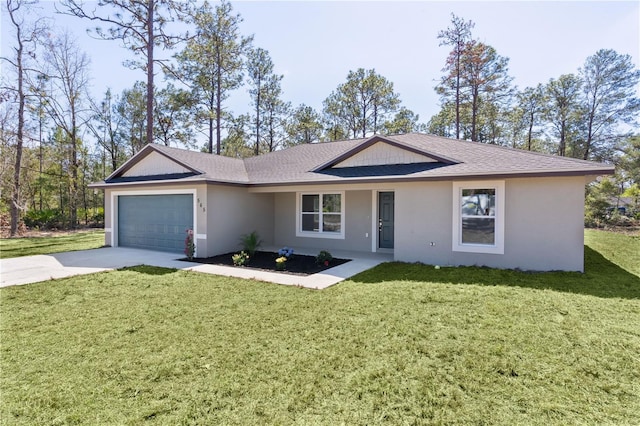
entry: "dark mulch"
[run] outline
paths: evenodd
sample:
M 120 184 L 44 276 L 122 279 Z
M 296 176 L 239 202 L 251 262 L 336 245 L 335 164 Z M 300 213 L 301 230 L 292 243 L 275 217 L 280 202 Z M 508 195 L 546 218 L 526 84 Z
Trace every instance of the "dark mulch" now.
M 334 267 L 350 261 L 350 259 L 345 259 L 333 258 L 329 265 L 317 264 L 314 256 L 300 255 L 294 253 L 286 262 L 286 269 L 282 271 L 276 270 L 276 264 L 275 259 L 279 257 L 278 253 L 271 252 L 257 251 L 254 256 L 250 258 L 248 263 L 243 267 L 299 275 L 311 275 Z M 193 262 L 208 264 L 212 264 L 229 266 L 233 266 L 232 255 L 237 252 L 233 252 L 206 258 L 194 258 Z

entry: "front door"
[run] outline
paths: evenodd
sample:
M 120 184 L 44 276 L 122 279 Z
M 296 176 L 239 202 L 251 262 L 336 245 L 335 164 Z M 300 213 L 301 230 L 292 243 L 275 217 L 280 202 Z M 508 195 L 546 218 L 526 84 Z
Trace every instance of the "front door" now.
M 379 227 L 378 240 L 378 244 L 379 248 L 383 248 L 394 249 L 394 192 L 380 192 L 378 195 L 379 200 L 378 213 L 378 223 Z

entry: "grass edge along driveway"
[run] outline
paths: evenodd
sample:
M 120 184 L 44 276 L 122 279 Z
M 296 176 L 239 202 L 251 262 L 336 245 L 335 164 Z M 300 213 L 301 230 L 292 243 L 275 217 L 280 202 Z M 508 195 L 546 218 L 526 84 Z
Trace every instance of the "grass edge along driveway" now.
M 470 424 L 634 424 L 640 411 L 640 373 L 636 367 L 640 350 L 640 276 L 630 272 L 637 259 L 615 255 L 638 247 L 638 238 L 596 233 L 590 237 L 586 273 L 531 274 L 482 268 L 443 268 L 393 263 L 380 266 L 322 292 L 153 267 L 139 267 L 0 290 L 1 368 L 0 372 L 1 424 L 137 424 L 145 422 L 161 424 Z

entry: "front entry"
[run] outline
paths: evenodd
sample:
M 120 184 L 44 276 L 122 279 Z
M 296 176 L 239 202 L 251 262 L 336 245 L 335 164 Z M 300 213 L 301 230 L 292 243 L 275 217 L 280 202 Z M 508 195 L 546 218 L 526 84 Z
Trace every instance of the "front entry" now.
M 380 192 L 378 195 L 378 248 L 393 249 L 394 247 L 394 192 Z

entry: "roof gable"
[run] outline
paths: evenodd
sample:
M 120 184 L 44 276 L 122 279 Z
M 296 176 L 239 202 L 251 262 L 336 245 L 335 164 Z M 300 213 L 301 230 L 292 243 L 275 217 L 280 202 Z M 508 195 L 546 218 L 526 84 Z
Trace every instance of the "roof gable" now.
M 157 146 L 152 144 L 148 144 L 109 176 L 105 181 L 108 182 L 120 179 L 131 180 L 144 180 L 144 177 L 155 178 L 165 176 L 191 176 L 201 174 L 201 171 L 187 164 L 164 152 Z
M 170 174 L 178 174 L 191 173 L 194 171 L 165 156 L 155 151 L 152 151 L 147 155 L 127 170 L 126 170 L 119 176 L 123 177 L 144 176 L 152 176 Z
M 318 167 L 313 171 L 320 171 L 328 169 L 380 166 L 433 163 L 455 164 L 456 161 L 436 155 L 421 149 L 403 144 L 380 136 L 375 136 L 364 141 L 350 150 L 329 162 Z

